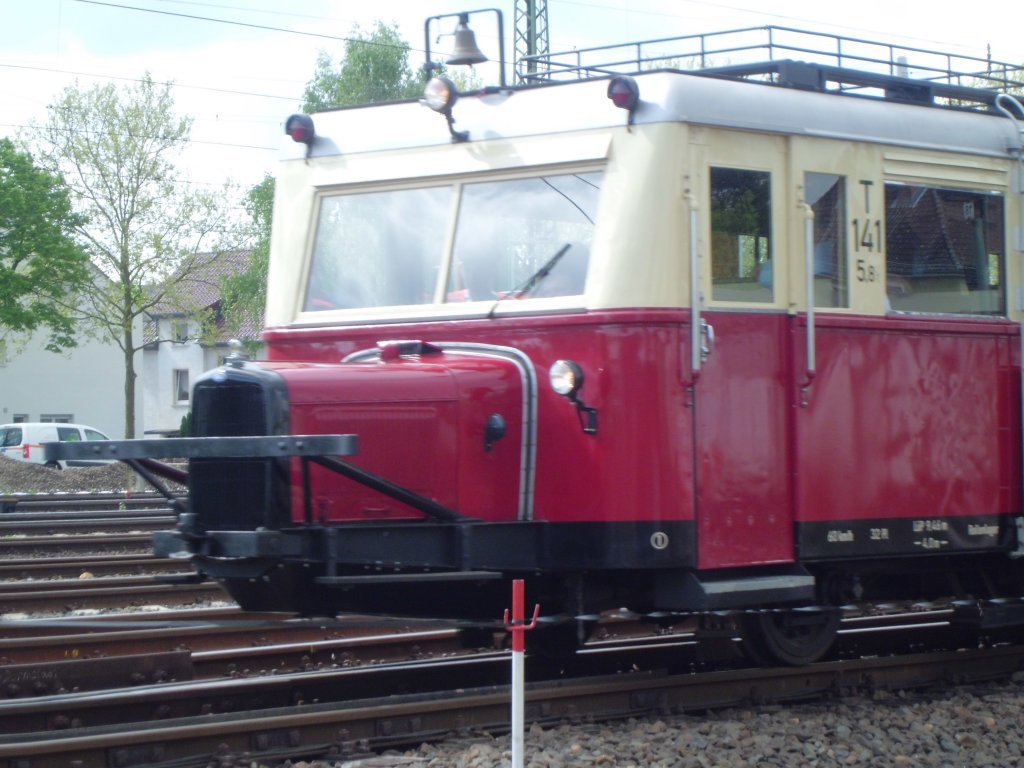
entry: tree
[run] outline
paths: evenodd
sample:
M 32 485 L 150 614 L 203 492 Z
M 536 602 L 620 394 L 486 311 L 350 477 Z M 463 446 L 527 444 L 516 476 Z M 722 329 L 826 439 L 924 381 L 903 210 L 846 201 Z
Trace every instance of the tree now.
M 262 321 L 265 308 L 273 202 L 275 184 L 272 176 L 266 175 L 260 183 L 250 188 L 245 197 L 243 204 L 251 219 L 251 229 L 255 244 L 252 249 L 248 269 L 244 272 L 226 277 L 221 285 L 222 307 L 226 326 L 237 329 L 248 323 L 253 324 Z
M 319 53 L 313 77 L 306 85 L 302 110 L 311 113 L 334 107 L 417 97 L 422 89 L 422 83 L 408 65 L 410 45 L 400 37 L 396 27 L 378 21 L 372 32 L 363 35 L 356 26 L 351 39 L 347 43 L 344 57 L 336 68 L 328 52 Z M 230 325 L 239 326 L 245 318 L 261 317 L 265 303 L 274 189 L 274 179 L 268 176 L 248 191 L 244 204 L 252 220 L 252 230 L 255 241 L 250 268 L 246 272 L 226 279 L 224 283 L 224 309 Z
M 74 319 L 62 304 L 66 294 L 76 294 L 89 280 L 87 253 L 74 241 L 74 230 L 85 222 L 73 212 L 67 189 L 59 177 L 35 166 L 31 155 L 18 150 L 10 139 L 0 139 L 0 343 L 10 331 L 18 334 L 29 333 L 41 328 L 50 330 L 45 349 L 56 352 L 75 346 Z
M 124 386 L 126 437 L 135 437 L 135 353 L 144 346 L 138 326 L 149 308 L 185 299 L 178 291 L 200 249 L 216 250 L 215 238 L 224 233 L 228 195 L 199 192 L 183 181 L 175 163 L 189 138 L 192 119 L 175 115 L 170 84 L 156 84 L 147 73 L 139 82 L 121 89 L 109 84 L 85 90 L 70 86 L 48 107 L 49 117 L 44 127 L 34 126 L 31 136 L 41 162 L 51 171 L 62 173 L 84 217 L 74 229 L 89 251 L 94 264 L 108 279 L 94 281 L 76 309 L 92 332 L 120 346 L 125 364 Z
M 336 69 L 329 53 L 320 50 L 313 78 L 307 83 L 304 93 L 303 111 L 310 113 L 334 107 L 378 102 L 418 97 L 422 89 L 422 80 L 413 73 L 408 62 L 410 46 L 399 34 L 396 27 L 377 21 L 373 30 L 367 34 L 361 33 L 358 26 L 354 27 L 352 35 L 346 44 L 345 55 Z

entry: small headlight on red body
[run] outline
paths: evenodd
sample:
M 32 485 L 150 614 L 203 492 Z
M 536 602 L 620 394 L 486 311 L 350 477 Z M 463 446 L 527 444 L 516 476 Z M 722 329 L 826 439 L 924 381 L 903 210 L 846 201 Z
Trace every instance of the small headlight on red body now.
M 285 133 L 289 136 L 296 142 L 311 146 L 315 138 L 315 128 L 311 117 L 304 114 L 293 114 L 286 119 L 285 126 Z
M 555 392 L 570 399 L 574 399 L 582 386 L 583 382 L 583 372 L 581 368 L 576 362 L 569 360 L 558 360 L 549 368 L 549 379 L 552 387 Z

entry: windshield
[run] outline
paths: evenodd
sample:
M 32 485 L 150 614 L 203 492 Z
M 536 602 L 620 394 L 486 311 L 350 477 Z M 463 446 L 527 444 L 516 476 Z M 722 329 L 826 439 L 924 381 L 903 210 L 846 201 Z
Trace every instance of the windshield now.
M 19 427 L 6 427 L 0 429 L 0 447 L 11 447 L 20 445 L 22 441 L 22 429 Z
M 321 199 L 316 240 L 304 307 L 305 311 L 488 301 L 510 297 L 523 298 L 579 295 L 583 292 L 602 172 L 587 172 L 343 195 L 329 195 Z M 449 236 L 455 215 L 454 237 Z

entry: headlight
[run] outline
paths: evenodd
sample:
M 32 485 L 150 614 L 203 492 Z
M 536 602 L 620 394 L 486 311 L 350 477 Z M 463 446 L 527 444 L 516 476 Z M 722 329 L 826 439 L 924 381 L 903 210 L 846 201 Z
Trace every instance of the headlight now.
M 551 367 L 549 371 L 549 377 L 552 388 L 558 394 L 573 399 L 583 385 L 583 371 L 577 363 L 567 360 L 557 360 Z
M 457 91 L 454 85 L 450 80 L 440 77 L 435 77 L 428 82 L 424 91 L 424 102 L 433 110 L 447 115 L 457 100 Z

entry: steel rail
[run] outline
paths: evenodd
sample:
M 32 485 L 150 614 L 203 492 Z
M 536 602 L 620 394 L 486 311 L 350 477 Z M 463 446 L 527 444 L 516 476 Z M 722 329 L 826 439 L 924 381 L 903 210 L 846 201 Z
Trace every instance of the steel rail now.
M 187 562 L 175 559 L 161 558 L 144 554 L 109 554 L 105 555 L 85 555 L 76 557 L 26 558 L 0 559 L 0 591 L 2 591 L 4 580 L 17 579 L 38 579 L 80 578 L 85 574 L 96 576 L 155 574 L 193 574 Z
M 263 761 L 333 756 L 435 740 L 455 731 L 501 733 L 507 730 L 510 692 L 504 684 L 468 690 L 427 693 L 314 704 L 298 703 L 257 713 L 212 714 L 131 725 L 122 725 L 0 736 L 0 757 L 9 760 L 39 760 L 54 764 L 75 759 L 82 768 L 116 765 L 197 766 L 234 760 Z M 745 669 L 686 675 L 645 673 L 533 684 L 526 693 L 526 721 L 543 725 L 583 719 L 604 720 L 653 715 L 661 716 L 755 703 L 799 701 L 851 691 L 891 690 L 994 680 L 1010 676 L 1024 665 L 1024 649 L 1020 645 L 954 652 L 828 662 L 795 669 Z
M 97 510 L 126 508 L 133 510 L 148 508 L 167 508 L 167 500 L 160 494 L 149 492 L 138 492 L 123 491 L 103 493 L 18 493 L 0 494 L 0 515 L 13 514 L 21 511 L 44 510 L 48 512 L 76 510 Z
M 132 534 L 91 535 L 71 534 L 66 536 L 52 537 L 29 536 L 0 538 L 0 559 L 23 556 L 27 553 L 37 557 L 58 555 L 63 557 L 72 552 L 85 552 L 90 554 L 136 552 L 150 552 L 152 548 L 152 534 Z
M 421 630 L 355 625 L 342 628 L 307 619 L 297 619 L 290 621 L 243 621 L 190 626 L 179 623 L 151 628 L 116 629 L 83 633 L 27 636 L 0 639 L 0 673 L 9 664 L 35 664 L 181 651 L 188 650 L 197 677 L 207 678 L 249 670 L 282 669 L 293 671 L 319 664 L 362 664 L 428 653 L 449 653 L 455 650 L 456 631 L 452 629 Z
M 99 533 L 106 534 L 119 533 L 144 532 L 173 529 L 178 521 L 174 515 L 166 514 L 149 516 L 69 518 L 65 517 L 47 519 L 42 518 L 20 521 L 9 521 L 6 517 L 0 517 L 0 536 L 15 534 L 36 536 L 77 534 L 84 535 Z
M 9 582 L 0 583 L 0 615 L 49 611 L 71 611 L 145 605 L 182 606 L 205 600 L 233 602 L 216 582 L 161 584 L 154 581 L 152 577 L 145 577 L 149 583 L 129 583 L 131 579 L 101 578 L 81 581 L 63 580 L 48 585 L 28 582 L 26 590 Z
M 0 527 L 15 527 L 11 524 L 39 521 L 84 520 L 96 520 L 100 521 L 110 518 L 123 518 L 127 517 L 145 519 L 156 517 L 164 518 L 173 517 L 173 510 L 165 505 L 135 509 L 121 505 L 113 504 L 108 507 L 89 509 L 77 509 L 65 510 L 57 508 L 47 508 L 34 511 L 17 511 L 0 515 Z

